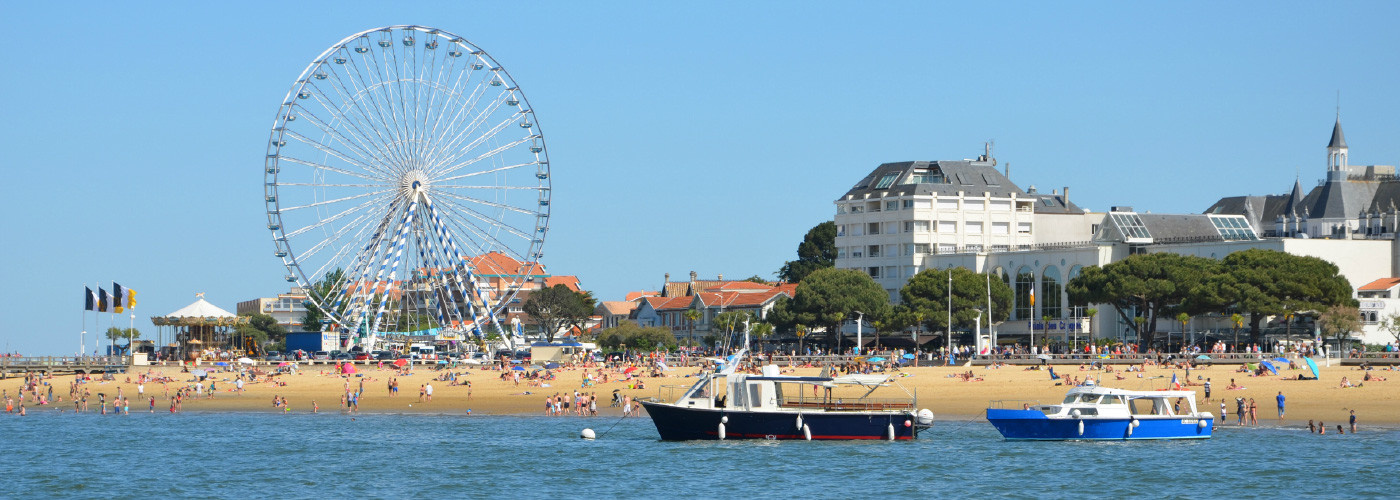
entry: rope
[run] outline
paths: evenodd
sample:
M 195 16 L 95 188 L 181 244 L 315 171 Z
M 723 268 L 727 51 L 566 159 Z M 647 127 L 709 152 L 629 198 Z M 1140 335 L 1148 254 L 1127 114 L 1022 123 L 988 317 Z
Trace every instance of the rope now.
M 600 438 L 604 435 L 609 432 L 621 422 L 626 416 L 617 418 L 619 419 L 613 423 L 609 428 L 601 433 L 599 433 L 597 437 Z

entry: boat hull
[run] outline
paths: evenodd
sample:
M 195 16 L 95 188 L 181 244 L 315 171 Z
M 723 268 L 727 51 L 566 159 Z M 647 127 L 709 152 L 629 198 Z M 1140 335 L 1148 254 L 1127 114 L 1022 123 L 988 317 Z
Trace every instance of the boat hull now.
M 1178 439 L 1207 439 L 1211 437 L 1214 418 L 1167 417 L 1146 416 L 1133 419 L 1119 418 L 1050 418 L 1038 410 L 987 409 L 987 419 L 1008 441 L 1023 440 L 1155 440 Z M 1134 419 L 1138 424 L 1129 431 Z
M 723 409 L 683 408 L 664 403 L 641 402 L 655 424 L 662 440 L 672 441 L 695 440 L 718 440 L 720 425 L 724 423 L 725 439 L 739 439 L 800 440 L 807 438 L 797 423 L 799 413 L 793 412 L 738 411 Z M 913 414 L 894 412 L 803 412 L 800 420 L 810 431 L 812 440 L 878 440 L 889 439 L 889 429 L 893 427 L 895 440 L 911 440 L 916 438 L 919 428 Z

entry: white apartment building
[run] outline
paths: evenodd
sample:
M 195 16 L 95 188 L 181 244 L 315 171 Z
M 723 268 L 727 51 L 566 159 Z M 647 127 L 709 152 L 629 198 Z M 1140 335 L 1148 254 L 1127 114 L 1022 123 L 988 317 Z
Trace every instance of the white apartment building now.
M 883 286 L 895 303 L 899 300 L 898 292 L 909 278 L 931 265 L 934 255 L 1002 252 L 1076 243 L 1084 244 L 1091 240 L 1102 214 L 1092 215 L 1070 204 L 1066 193 L 1038 194 L 1034 188 L 1024 192 L 995 167 L 996 162 L 988 152 L 975 160 L 945 161 L 913 161 L 882 164 L 863 178 L 836 202 L 837 250 L 836 267 L 863 270 Z
M 291 287 L 289 292 L 279 294 L 275 297 L 258 298 L 239 302 L 236 309 L 238 315 L 265 314 L 272 316 L 279 324 L 285 327 L 290 331 L 301 331 L 302 327 L 301 321 L 306 312 L 304 303 L 307 299 L 307 295 L 301 287 Z

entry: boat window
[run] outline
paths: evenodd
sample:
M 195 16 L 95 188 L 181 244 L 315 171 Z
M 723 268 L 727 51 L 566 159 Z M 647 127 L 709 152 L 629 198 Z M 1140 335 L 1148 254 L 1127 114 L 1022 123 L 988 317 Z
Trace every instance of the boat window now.
M 1101 403 L 1102 404 L 1122 404 L 1123 402 L 1121 396 L 1113 395 L 1105 395 Z
M 1071 395 L 1067 395 L 1062 404 L 1068 404 L 1075 403 L 1077 400 L 1077 396 L 1072 394 Z
M 1079 402 L 1083 403 L 1087 403 L 1091 404 L 1096 402 L 1099 396 L 1095 394 L 1082 394 L 1079 398 Z
M 1081 416 L 1085 416 L 1098 415 L 1098 412 L 1096 408 L 1081 408 L 1077 410 L 1080 412 Z

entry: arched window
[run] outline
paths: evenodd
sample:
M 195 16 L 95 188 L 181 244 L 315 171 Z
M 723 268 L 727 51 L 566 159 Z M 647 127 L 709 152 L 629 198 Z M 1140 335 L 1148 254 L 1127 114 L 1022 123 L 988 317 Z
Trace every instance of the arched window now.
M 1063 317 L 1062 312 L 1063 283 L 1060 272 L 1057 267 L 1052 265 L 1045 268 L 1043 273 L 1040 294 L 1037 299 L 1041 306 L 1042 315 L 1057 319 Z
M 1017 271 L 1015 285 L 1015 311 L 1017 319 L 1034 319 L 1034 308 L 1030 300 L 1031 292 L 1035 284 L 1035 278 L 1034 271 L 1028 266 L 1023 266 Z

